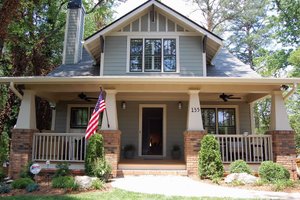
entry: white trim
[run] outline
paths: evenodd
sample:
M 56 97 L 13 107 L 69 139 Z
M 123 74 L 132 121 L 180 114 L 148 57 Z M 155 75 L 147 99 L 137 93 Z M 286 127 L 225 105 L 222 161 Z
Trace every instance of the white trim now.
M 203 61 L 203 76 L 206 77 L 207 75 L 207 71 L 206 58 L 206 53 L 203 53 L 203 59 L 202 57 Z
M 179 20 L 180 21 L 186 24 L 192 28 L 205 35 L 206 35 L 217 43 L 221 45 L 222 45 L 222 40 L 203 28 L 202 28 L 195 24 L 189 21 L 182 16 L 178 14 L 172 10 L 155 1 L 149 1 L 149 2 L 140 7 L 134 11 L 130 13 L 125 17 L 124 17 L 118 21 L 115 22 L 106 28 L 100 31 L 96 34 L 87 40 L 85 41 L 88 43 L 92 42 L 94 40 L 101 35 L 103 35 L 113 30 L 124 23 L 128 21 L 135 16 L 144 10 L 148 8 L 153 4 L 165 12 L 173 16 Z
M 167 141 L 166 143 L 167 137 L 167 105 L 165 104 L 139 104 L 139 127 L 138 136 L 139 140 L 138 143 L 138 156 L 143 157 L 166 157 L 166 151 L 167 145 L 166 147 Z M 142 155 L 142 118 L 142 114 L 143 108 L 163 108 L 163 155 Z
M 81 23 L 80 23 L 82 15 L 80 11 L 81 11 L 80 9 L 76 9 L 77 13 L 78 11 L 77 16 L 76 31 L 75 46 L 74 54 L 74 58 L 73 60 L 74 64 L 78 63 L 79 51 L 79 42 L 81 42 L 80 39 L 80 33 Z
M 104 59 L 105 55 L 104 57 L 105 54 L 104 53 L 100 53 L 100 76 L 103 76 L 104 74 Z
M 201 105 L 201 108 L 214 108 L 216 111 L 216 131 L 217 133 L 215 134 L 218 134 L 218 116 L 217 109 L 220 108 L 228 108 L 235 109 L 235 116 L 236 120 L 235 118 L 236 126 L 236 135 L 241 134 L 240 131 L 240 125 L 239 110 L 239 106 L 237 105 Z
M 81 128 L 78 128 L 74 129 L 70 128 L 70 122 L 71 112 L 71 108 L 76 107 L 87 107 L 88 109 L 88 117 L 90 114 L 90 109 L 91 107 L 95 107 L 95 105 L 93 104 L 68 104 L 67 107 L 67 113 L 66 128 L 66 132 L 69 133 L 85 133 L 86 129 L 84 128 L 85 129 Z
M 65 31 L 64 42 L 63 55 L 62 64 L 65 64 L 66 62 L 66 56 L 67 40 L 68 33 L 69 21 L 70 9 L 67 10 L 66 24 Z
M 180 63 L 179 44 L 179 36 L 165 35 L 154 35 L 154 36 L 150 34 L 144 34 L 140 35 L 136 35 L 128 36 L 127 39 L 127 46 L 126 73 L 134 74 L 143 73 L 147 74 L 148 73 L 162 73 L 169 74 L 180 73 Z M 144 60 L 145 54 L 145 39 L 161 39 L 162 44 L 161 59 L 161 71 L 157 72 L 151 71 L 145 72 L 145 58 Z M 176 45 L 176 71 L 172 72 L 166 72 L 164 71 L 163 60 L 163 40 L 166 39 L 175 39 Z M 130 44 L 131 39 L 142 39 L 143 41 L 143 45 L 142 70 L 141 72 L 131 72 L 130 69 Z

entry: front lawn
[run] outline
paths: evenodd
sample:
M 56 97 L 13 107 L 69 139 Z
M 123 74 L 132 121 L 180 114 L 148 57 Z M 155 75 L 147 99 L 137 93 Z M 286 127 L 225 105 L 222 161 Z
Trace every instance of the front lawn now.
M 50 193 L 49 196 L 34 196 L 29 194 L 27 195 L 4 197 L 0 199 L 7 200 L 92 200 L 96 199 L 107 200 L 161 200 L 192 200 L 221 199 L 232 199 L 230 198 L 210 198 L 206 197 L 200 198 L 193 197 L 195 198 L 189 197 L 173 197 L 160 195 L 146 194 L 130 192 L 118 189 L 113 189 L 105 193 L 101 191 L 97 192 L 84 192 L 77 194 L 71 194 L 51 196 L 50 197 Z

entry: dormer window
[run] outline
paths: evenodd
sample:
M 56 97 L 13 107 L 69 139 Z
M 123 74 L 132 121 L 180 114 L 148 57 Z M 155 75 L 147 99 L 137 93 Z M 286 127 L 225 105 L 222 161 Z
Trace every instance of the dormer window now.
M 139 38 L 130 39 L 130 50 L 129 71 L 132 72 L 177 72 L 177 60 L 176 55 L 177 51 L 176 44 L 176 39 L 170 38 L 145 38 L 141 39 Z

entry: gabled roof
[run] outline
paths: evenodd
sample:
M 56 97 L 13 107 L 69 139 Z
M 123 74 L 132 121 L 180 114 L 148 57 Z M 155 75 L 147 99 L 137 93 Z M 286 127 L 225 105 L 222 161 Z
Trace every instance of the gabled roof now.
M 112 31 L 123 25 L 128 22 L 141 13 L 152 6 L 160 9 L 177 19 L 177 20 L 191 28 L 203 36 L 206 35 L 208 40 L 207 41 L 207 55 L 208 61 L 211 61 L 216 54 L 219 49 L 222 45 L 222 38 L 209 31 L 195 22 L 186 17 L 180 13 L 169 7 L 161 2 L 157 0 L 149 0 L 120 18 L 108 25 L 92 35 L 85 39 L 84 46 L 93 57 L 95 61 L 100 62 L 100 49 L 101 43 L 100 36 L 104 36 L 108 34 Z

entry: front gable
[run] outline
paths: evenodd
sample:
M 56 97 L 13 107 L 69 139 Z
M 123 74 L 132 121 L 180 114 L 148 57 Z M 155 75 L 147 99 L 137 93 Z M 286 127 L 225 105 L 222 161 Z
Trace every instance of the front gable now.
M 131 75 L 127 73 L 133 72 L 130 66 L 132 62 L 130 53 L 132 48 L 131 43 L 131 39 L 139 39 L 144 43 L 139 47 L 144 49 L 140 54 L 140 68 L 134 72 L 155 72 L 155 69 L 149 70 L 149 66 L 145 65 L 146 60 L 145 53 L 145 44 L 151 40 L 159 40 L 158 42 L 161 47 L 161 61 L 158 72 L 167 72 L 163 68 L 164 62 L 171 62 L 176 62 L 176 69 L 172 69 L 171 71 L 180 75 L 197 76 L 206 76 L 206 63 L 210 63 L 222 45 L 222 39 L 165 5 L 155 0 L 150 0 L 96 33 L 85 40 L 84 46 L 93 57 L 96 62 L 100 64 L 100 75 Z M 164 39 L 171 39 L 176 45 L 176 55 L 172 58 L 165 56 L 163 50 L 163 44 L 169 42 Z

